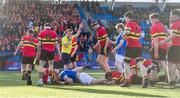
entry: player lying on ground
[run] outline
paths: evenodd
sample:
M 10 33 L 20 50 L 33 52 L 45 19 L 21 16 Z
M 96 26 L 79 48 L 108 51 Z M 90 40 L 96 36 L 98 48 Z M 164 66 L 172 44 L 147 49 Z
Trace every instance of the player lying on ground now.
M 120 85 L 120 84 L 124 83 L 125 79 L 124 74 L 118 71 L 111 71 L 113 72 L 108 72 L 105 74 L 105 78 L 109 81 L 105 81 L 105 84 L 109 84 L 108 85 L 112 84 L 116 84 Z M 143 78 L 139 76 L 135 75 L 131 75 L 130 77 L 131 81 L 131 84 L 141 84 L 142 82 L 142 80 Z M 156 81 L 165 81 L 163 80 L 167 77 L 164 75 L 162 76 L 160 76 L 156 78 Z
M 107 80 L 103 78 L 101 79 L 96 79 L 84 72 L 79 72 L 84 68 L 82 67 L 78 67 L 73 69 L 57 70 L 53 70 L 55 71 L 54 73 L 54 77 L 53 82 L 60 83 L 62 83 L 61 81 L 66 84 L 80 83 L 86 85 L 101 84 L 102 84 Z

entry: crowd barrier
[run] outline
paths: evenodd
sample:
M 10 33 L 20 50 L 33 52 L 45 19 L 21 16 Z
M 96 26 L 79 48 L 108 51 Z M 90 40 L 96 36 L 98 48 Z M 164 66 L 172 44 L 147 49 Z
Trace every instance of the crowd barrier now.
M 15 71 L 20 70 L 21 66 L 21 57 L 22 59 L 21 55 L 14 56 L 13 53 L 14 52 L 0 52 L 0 70 L 11 71 Z M 83 66 L 90 69 L 99 69 L 101 68 L 97 62 L 96 63 L 97 54 L 98 53 L 94 52 L 91 54 L 90 54 L 86 52 L 78 52 L 77 55 L 77 65 L 78 67 Z M 54 67 L 57 68 L 62 68 L 63 66 L 62 61 L 63 60 L 59 58 L 58 55 L 55 55 L 54 61 L 55 59 Z M 114 63 L 114 57 L 115 56 L 111 55 L 110 54 L 108 62 L 111 68 L 115 68 Z M 47 64 L 44 66 L 47 67 Z

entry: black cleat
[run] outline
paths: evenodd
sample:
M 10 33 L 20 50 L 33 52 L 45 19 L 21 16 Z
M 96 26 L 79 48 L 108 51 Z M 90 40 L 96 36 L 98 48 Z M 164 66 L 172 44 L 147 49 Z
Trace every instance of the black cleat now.
M 32 82 L 30 74 L 28 77 L 27 75 L 27 85 L 32 85 Z
M 27 80 L 27 74 L 24 70 L 23 72 L 22 76 L 22 80 Z
M 149 84 L 151 87 L 154 87 L 155 83 L 154 81 L 150 81 Z
M 142 88 L 148 88 L 148 87 L 150 83 L 149 78 L 148 78 L 144 80 L 142 86 Z

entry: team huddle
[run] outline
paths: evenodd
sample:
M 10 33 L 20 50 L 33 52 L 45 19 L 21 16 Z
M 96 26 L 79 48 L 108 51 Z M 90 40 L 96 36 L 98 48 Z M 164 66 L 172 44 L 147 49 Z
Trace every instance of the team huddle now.
M 86 73 L 81 71 L 84 67 L 77 67 L 76 62 L 76 58 L 78 47 L 77 38 L 81 33 L 81 32 L 84 27 L 83 23 L 79 24 L 79 29 L 75 35 L 73 29 L 68 29 L 64 31 L 65 36 L 61 40 L 60 44 L 56 33 L 52 29 L 51 25 L 48 23 L 45 24 L 44 29 L 39 33 L 37 38 L 33 37 L 34 33 L 33 29 L 28 29 L 27 34 L 21 38 L 21 40 L 14 54 L 15 56 L 20 49 L 22 52 L 22 63 L 21 68 L 22 76 L 22 80 L 27 80 L 27 85 L 32 85 L 31 75 L 32 65 L 34 65 L 36 70 L 39 72 L 39 80 L 37 84 L 38 86 L 42 86 L 44 84 L 67 84 L 80 83 L 85 85 L 98 84 L 116 84 L 122 87 L 128 87 L 132 84 L 142 84 L 142 88 L 146 88 L 150 86 L 154 86 L 157 81 L 163 81 L 166 79 L 169 86 L 174 87 L 176 83 L 180 81 L 180 9 L 175 9 L 170 12 L 170 28 L 168 31 L 160 20 L 160 15 L 157 13 L 153 13 L 149 15 L 149 19 L 152 25 L 150 30 L 141 32 L 141 28 L 138 24 L 134 19 L 134 15 L 132 11 L 127 11 L 124 16 L 126 23 L 118 23 L 115 27 L 117 31 L 118 35 L 115 41 L 109 39 L 106 29 L 101 25 L 98 21 L 92 20 L 90 24 L 92 28 L 96 31 L 97 42 L 89 51 L 95 50 L 98 51 L 97 62 L 101 66 L 105 73 L 103 77 L 96 79 Z M 53 66 L 54 62 L 54 58 L 56 51 L 60 58 L 63 64 L 63 69 L 54 69 Z M 108 64 L 108 54 L 111 53 L 115 55 L 115 66 L 118 68 L 114 71 L 111 70 Z M 164 69 L 165 75 L 162 76 L 158 76 L 158 73 Z M 109 47 L 109 43 L 115 46 L 110 52 Z M 43 67 L 46 63 L 48 61 L 48 69 L 44 69 Z M 139 76 L 139 70 L 141 71 L 142 77 Z

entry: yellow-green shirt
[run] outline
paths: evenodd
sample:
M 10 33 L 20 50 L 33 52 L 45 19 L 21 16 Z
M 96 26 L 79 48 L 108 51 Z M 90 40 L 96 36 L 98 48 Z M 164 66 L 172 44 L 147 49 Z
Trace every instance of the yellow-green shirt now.
M 70 38 L 69 40 L 69 38 L 65 36 L 65 37 L 62 38 L 62 45 L 61 52 L 64 53 L 70 54 L 71 52 L 72 46 L 72 42 Z M 69 41 L 71 44 L 67 46 L 69 47 L 65 47 L 64 43 L 65 44 L 68 43 Z

